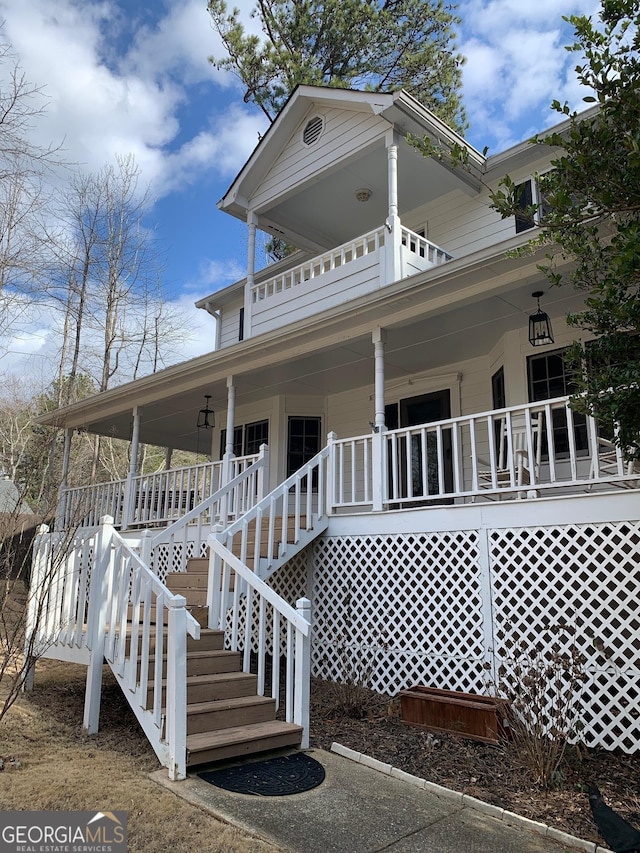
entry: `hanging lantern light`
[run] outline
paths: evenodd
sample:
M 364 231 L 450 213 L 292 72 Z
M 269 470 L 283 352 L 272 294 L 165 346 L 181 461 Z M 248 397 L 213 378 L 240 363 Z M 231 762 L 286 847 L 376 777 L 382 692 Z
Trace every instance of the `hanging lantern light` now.
M 215 425 L 215 415 L 213 410 L 209 406 L 209 400 L 211 399 L 211 395 L 205 395 L 205 406 L 198 412 L 197 427 L 198 430 L 205 429 L 205 430 L 212 429 Z
M 539 298 L 545 293 L 542 291 L 536 291 L 531 294 L 533 298 L 537 299 L 537 311 L 533 314 L 529 316 L 529 331 L 528 338 L 531 345 L 535 347 L 554 343 L 554 339 L 550 319 L 547 313 L 541 310 Z

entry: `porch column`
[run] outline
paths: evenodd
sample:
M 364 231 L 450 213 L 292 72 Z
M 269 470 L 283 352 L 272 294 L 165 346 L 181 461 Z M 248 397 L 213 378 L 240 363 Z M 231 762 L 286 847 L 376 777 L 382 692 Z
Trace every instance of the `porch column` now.
M 234 456 L 235 401 L 235 390 L 234 377 L 230 375 L 227 379 L 227 403 L 226 436 L 225 447 L 223 455 L 221 481 L 218 487 L 225 485 L 233 478 L 232 463 Z M 220 518 L 224 522 L 229 512 L 228 497 L 226 494 L 221 500 L 220 511 Z
M 235 390 L 234 377 L 230 375 L 227 379 L 227 407 L 226 430 L 226 437 L 223 461 L 227 463 L 227 467 L 230 468 L 230 462 L 234 457 L 234 439 L 235 417 Z M 232 477 L 225 475 L 224 484 Z
M 374 511 L 382 511 L 386 490 L 386 462 L 384 433 L 386 432 L 385 417 L 384 376 L 384 365 L 385 347 L 387 336 L 386 330 L 377 327 L 372 334 L 372 339 L 374 346 L 374 418 L 372 442 L 372 507 Z
M 251 329 L 252 291 L 254 283 L 255 267 L 255 258 L 256 234 L 258 219 L 256 215 L 253 211 L 248 211 L 247 215 L 248 235 L 248 248 L 247 281 L 245 290 L 244 311 L 244 320 L 243 335 L 244 339 L 251 337 Z
M 137 469 L 139 445 L 140 423 L 141 413 L 137 406 L 133 408 L 132 429 L 131 450 L 129 471 L 132 477 L 137 474 Z
M 70 455 L 72 431 L 69 427 L 64 430 L 64 444 L 62 466 L 61 477 L 61 481 L 58 493 L 58 498 L 56 516 L 56 530 L 61 530 L 65 529 L 65 512 L 66 494 L 68 483 L 68 474 L 70 459 Z
M 129 472 L 126 480 L 122 511 L 121 529 L 126 530 L 133 520 L 135 509 L 135 494 L 134 479 L 137 473 L 141 411 L 136 405 L 133 409 Z
M 401 224 L 398 212 L 398 177 L 397 168 L 398 150 L 397 137 L 394 131 L 389 131 L 386 142 L 388 163 L 388 214 L 386 222 L 387 234 L 385 241 L 385 280 L 382 284 L 389 284 L 401 278 Z

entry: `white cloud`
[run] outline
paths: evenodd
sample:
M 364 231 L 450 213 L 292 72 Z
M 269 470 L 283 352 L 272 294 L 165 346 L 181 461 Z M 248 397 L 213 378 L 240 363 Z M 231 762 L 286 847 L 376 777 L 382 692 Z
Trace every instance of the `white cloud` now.
M 46 112 L 34 128 L 41 144 L 64 142 L 64 159 L 96 172 L 116 154 L 133 154 L 143 174 L 143 183 L 151 183 L 155 196 L 176 188 L 177 180 L 192 182 L 207 170 L 227 176 L 237 170 L 256 143 L 258 130 L 264 130 L 264 119 L 244 106 L 236 106 L 202 129 L 202 116 L 190 139 L 181 125 L 180 110 L 188 109 L 193 85 L 206 87 L 212 95 L 229 85 L 229 75 L 216 71 L 206 59 L 216 41 L 205 5 L 198 0 L 172 3 L 166 15 L 153 26 L 143 25 L 127 43 L 122 11 L 115 2 L 58 0 L 52 15 L 50 0 L 30 0 L 25 5 L 0 0 L 0 13 L 5 19 L 5 35 L 13 46 L 29 80 L 42 86 L 48 102 Z M 123 52 L 119 56 L 115 49 L 116 37 Z
M 550 110 L 552 100 L 568 101 L 573 108 L 580 108 L 583 93 L 575 80 L 574 68 L 577 57 L 564 49 L 573 39 L 572 27 L 561 19 L 564 14 L 595 14 L 600 4 L 595 0 L 513 0 L 462 0 L 458 10 L 462 20 L 460 50 L 468 58 L 464 70 L 464 99 L 471 127 L 468 136 L 478 148 L 488 144 L 494 152 L 520 141 L 554 123 L 559 117 Z

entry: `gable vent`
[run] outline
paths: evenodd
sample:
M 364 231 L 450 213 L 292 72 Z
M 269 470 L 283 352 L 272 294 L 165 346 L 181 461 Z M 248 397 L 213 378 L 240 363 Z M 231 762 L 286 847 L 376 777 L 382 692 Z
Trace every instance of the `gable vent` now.
M 324 127 L 324 118 L 321 116 L 315 116 L 308 121 L 303 131 L 302 138 L 304 144 L 309 146 L 315 143 L 322 134 Z

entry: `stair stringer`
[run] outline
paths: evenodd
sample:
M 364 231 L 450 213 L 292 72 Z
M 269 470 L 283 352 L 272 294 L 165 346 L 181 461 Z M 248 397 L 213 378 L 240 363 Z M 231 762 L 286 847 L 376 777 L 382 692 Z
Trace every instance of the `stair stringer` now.
M 261 558 L 257 574 L 260 579 L 265 580 L 277 571 L 290 560 L 303 550 L 323 533 L 327 530 L 329 523 L 328 516 L 318 516 L 313 517 L 313 524 L 311 528 L 301 532 L 299 537 L 296 542 L 290 543 L 289 542 L 280 544 L 278 556 L 272 559 L 266 558 Z

